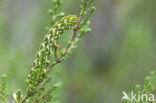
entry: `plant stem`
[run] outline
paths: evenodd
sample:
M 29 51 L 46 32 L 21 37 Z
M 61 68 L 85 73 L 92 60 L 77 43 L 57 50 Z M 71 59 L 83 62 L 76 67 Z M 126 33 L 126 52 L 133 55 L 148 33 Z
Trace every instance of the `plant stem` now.
M 78 22 L 78 23 L 74 29 L 73 30 L 73 34 L 70 40 L 72 43 L 74 41 L 80 26 L 82 20 L 84 16 L 80 16 Z M 50 66 L 48 68 L 50 69 L 54 66 L 62 61 L 61 59 L 65 56 L 58 58 L 57 58 L 54 63 Z M 89 0 L 87 0 L 86 3 L 85 8 L 84 6 L 84 10 L 86 13 L 86 8 L 87 10 Z M 68 51 L 71 46 L 72 45 L 67 45 L 67 46 L 65 49 L 67 53 Z
M 76 26 L 73 30 L 73 34 L 70 40 L 72 43 L 74 41 L 77 35 L 78 31 L 80 27 L 81 22 L 84 16 L 80 16 L 78 22 Z M 56 58 L 56 60 L 48 67 L 47 68 L 49 69 L 48 72 L 57 64 L 61 62 L 65 56 L 66 55 Z M 30 96 L 31 95 L 26 95 L 21 102 L 21 103 L 25 103 L 26 101 Z M 84 7 L 84 11 L 86 14 L 86 8 L 87 10 L 89 0 L 86 0 L 86 3 Z M 65 49 L 65 53 L 66 51 L 67 53 L 72 45 L 67 45 Z

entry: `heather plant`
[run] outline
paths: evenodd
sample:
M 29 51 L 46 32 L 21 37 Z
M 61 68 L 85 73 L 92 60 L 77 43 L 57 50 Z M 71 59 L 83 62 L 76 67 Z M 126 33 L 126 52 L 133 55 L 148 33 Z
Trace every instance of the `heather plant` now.
M 136 85 L 136 88 L 134 93 L 133 94 L 134 97 L 132 101 L 131 97 L 130 99 L 126 99 L 125 98 L 124 103 L 155 103 L 154 100 L 155 102 L 154 98 L 155 100 L 154 96 L 156 91 L 155 90 L 155 86 L 156 84 L 155 79 L 156 81 L 155 74 L 154 72 L 151 72 L 150 76 L 148 76 L 145 78 L 145 82 L 143 87 L 142 89 L 141 85 Z M 133 95 L 129 94 L 127 95 L 130 97 Z
M 7 103 L 6 97 L 7 99 L 7 93 L 6 80 L 7 79 L 6 75 L 2 75 L 0 78 L 0 103 Z
M 48 10 L 51 17 L 51 22 L 50 27 L 46 28 L 47 32 L 39 48 L 39 50 L 36 55 L 35 59 L 32 65 L 32 68 L 26 80 L 27 86 L 26 94 L 22 94 L 21 89 L 17 90 L 13 95 L 14 100 L 12 100 L 16 103 L 48 103 L 52 102 L 54 103 L 58 101 L 59 100 L 54 99 L 55 95 L 57 95 L 56 91 L 59 87 L 60 83 L 59 82 L 55 83 L 53 83 L 54 76 L 53 75 L 52 68 L 57 64 L 58 64 L 63 61 L 71 54 L 72 50 L 72 49 L 76 47 L 76 43 L 86 34 L 91 31 L 90 27 L 89 26 L 90 22 L 89 20 L 95 9 L 96 8 L 92 7 L 93 0 L 82 0 L 82 2 L 80 16 L 78 17 L 75 15 L 71 15 L 65 16 L 65 12 L 58 12 L 59 7 L 61 6 L 62 2 L 61 0 L 53 0 L 53 9 Z M 6 103 L 12 101 L 7 99 L 7 90 L 6 86 L 7 82 L 7 78 L 4 74 L 1 78 L 0 83 L 0 102 L 2 103 Z M 74 32 L 73 33 L 69 41 L 67 42 L 65 47 L 61 47 L 61 46 L 58 41 L 67 30 L 71 30 Z

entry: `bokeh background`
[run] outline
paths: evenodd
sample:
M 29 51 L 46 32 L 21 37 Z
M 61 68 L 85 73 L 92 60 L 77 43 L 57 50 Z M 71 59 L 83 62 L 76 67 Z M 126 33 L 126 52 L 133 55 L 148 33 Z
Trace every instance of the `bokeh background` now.
M 145 76 L 151 72 L 156 70 L 156 34 L 155 36 L 156 30 L 156 0 L 95 0 L 94 3 L 96 10 L 91 20 L 92 31 L 82 39 L 77 48 L 73 51 L 72 56 L 54 68 L 58 71 L 55 78 L 62 82 L 63 88 L 60 97 L 60 103 L 121 103 L 122 90 L 128 92 L 134 89 L 136 84 L 140 84 L 143 85 Z M 25 80 L 29 72 L 36 53 L 41 42 L 45 34 L 46 34 L 45 27 L 49 25 L 50 18 L 48 11 L 52 6 L 52 0 L 0 0 L 0 75 L 5 73 L 8 77 L 8 86 L 9 94 L 13 93 L 20 87 L 25 94 L 26 85 Z M 63 0 L 63 4 L 60 9 L 68 14 L 75 14 L 79 15 L 81 0 Z

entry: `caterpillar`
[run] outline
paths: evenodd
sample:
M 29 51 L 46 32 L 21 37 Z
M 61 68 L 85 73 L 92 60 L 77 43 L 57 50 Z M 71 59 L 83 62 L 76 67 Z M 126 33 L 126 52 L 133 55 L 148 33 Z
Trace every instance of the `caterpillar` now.
M 28 88 L 29 92 L 27 93 L 33 93 L 35 89 L 36 88 L 32 88 L 37 86 L 35 85 L 38 85 L 39 81 L 43 81 L 42 80 L 47 72 L 47 69 L 48 65 L 51 61 L 50 57 L 53 56 L 56 51 L 57 43 L 56 43 L 57 41 L 66 30 L 73 29 L 78 22 L 78 19 L 76 15 L 71 15 L 64 17 L 53 26 L 46 35 L 40 47 L 36 57 L 33 63 L 33 66 L 31 71 L 28 77 L 27 82 L 29 85 L 29 90 Z M 34 80 L 35 82 L 33 82 Z M 36 82 L 37 80 L 38 82 Z

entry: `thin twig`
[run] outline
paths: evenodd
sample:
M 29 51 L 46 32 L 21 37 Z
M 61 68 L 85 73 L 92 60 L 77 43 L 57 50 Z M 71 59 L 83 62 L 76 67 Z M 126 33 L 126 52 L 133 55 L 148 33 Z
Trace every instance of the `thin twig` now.
M 74 31 L 74 32 L 71 39 L 69 40 L 72 42 L 73 42 L 76 36 L 80 26 L 81 22 L 83 18 L 84 17 L 79 16 L 81 17 L 79 18 L 77 26 L 75 27 L 73 31 Z M 85 10 L 84 11 L 86 12 L 86 7 L 87 9 L 89 0 L 87 0 L 86 3 L 85 7 L 84 8 Z M 66 51 L 68 51 L 70 47 L 69 44 L 66 48 Z
M 80 16 L 78 22 L 78 23 L 74 29 L 73 30 L 73 34 L 70 40 L 72 43 L 74 41 L 80 26 L 81 22 L 83 18 L 83 17 Z M 60 58 L 57 58 L 54 63 L 50 66 L 48 68 L 50 69 L 54 66 L 62 61 L 61 58 L 64 58 L 62 57 Z M 86 4 L 84 8 L 85 10 L 84 11 L 86 12 L 86 8 L 87 10 L 89 0 L 87 0 L 86 3 Z M 65 49 L 67 53 L 68 51 L 71 46 L 72 45 L 67 45 L 67 46 Z

